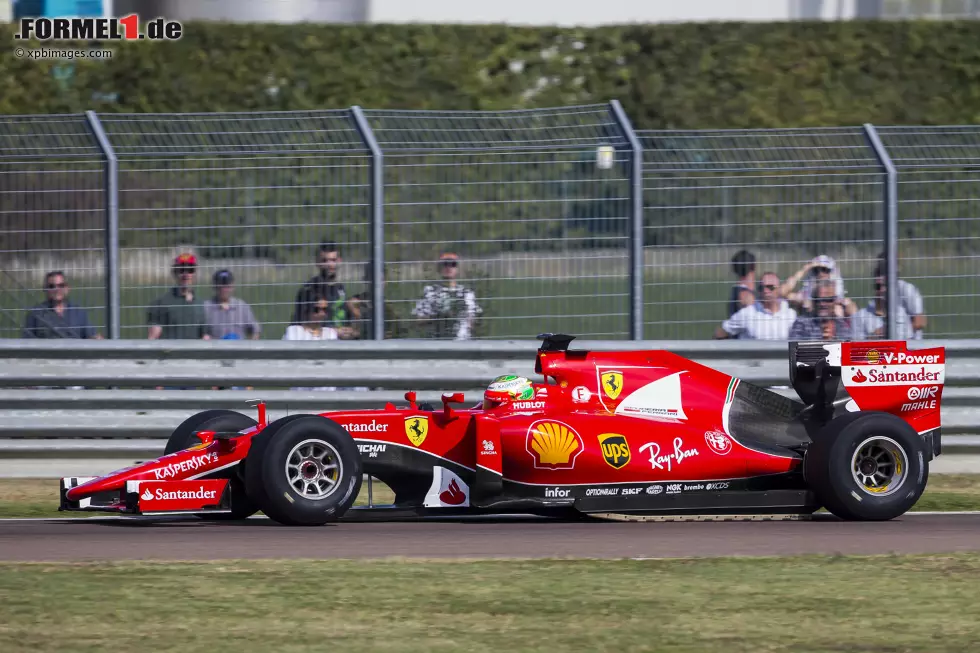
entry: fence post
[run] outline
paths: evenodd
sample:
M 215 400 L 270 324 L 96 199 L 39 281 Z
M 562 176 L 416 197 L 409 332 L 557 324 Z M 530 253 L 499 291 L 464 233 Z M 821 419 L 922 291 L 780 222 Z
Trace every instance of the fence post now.
M 105 230 L 106 234 L 104 271 L 106 288 L 106 323 L 108 339 L 120 339 L 120 290 L 119 267 L 119 229 L 118 206 L 118 161 L 113 148 L 96 113 L 90 109 L 85 112 L 87 122 L 94 135 L 105 158 Z
M 643 241 L 643 149 L 630 121 L 618 100 L 611 100 L 610 107 L 612 114 L 624 136 L 629 143 L 632 151 L 630 174 L 630 274 L 630 308 L 629 312 L 631 340 L 642 340 L 644 336 L 643 271 L 644 256 Z
M 898 276 L 897 271 L 898 267 L 897 256 L 898 220 L 897 170 L 874 125 L 866 122 L 863 127 L 867 138 L 886 174 L 884 199 L 885 207 L 884 233 L 886 262 L 886 300 L 887 306 L 886 339 L 895 339 L 897 331 L 898 293 L 897 284 Z
M 370 241 L 372 252 L 371 256 L 372 266 L 372 327 L 375 341 L 384 339 L 384 218 L 384 167 L 383 152 L 360 106 L 352 106 L 351 111 L 356 127 L 365 145 L 371 152 L 371 231 Z

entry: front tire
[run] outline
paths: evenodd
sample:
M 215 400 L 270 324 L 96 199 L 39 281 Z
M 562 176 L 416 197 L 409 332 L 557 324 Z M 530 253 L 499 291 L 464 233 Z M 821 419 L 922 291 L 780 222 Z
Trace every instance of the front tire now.
M 255 420 L 243 414 L 231 410 L 217 409 L 200 412 L 188 418 L 173 431 L 164 450 L 165 455 L 175 453 L 200 444 L 200 440 L 193 434 L 197 431 L 215 431 L 220 432 L 241 431 L 257 425 Z M 231 492 L 231 513 L 200 514 L 196 516 L 206 520 L 238 520 L 245 519 L 257 512 L 259 507 L 246 495 L 243 481 L 230 468 L 217 473 L 213 478 L 230 478 L 228 491 Z
M 903 514 L 915 505 L 925 488 L 929 476 L 924 441 L 905 421 L 892 414 L 877 412 L 859 412 L 842 416 L 828 423 L 809 446 L 804 459 L 804 477 L 823 505 L 834 515 L 847 520 L 890 520 Z
M 191 416 L 179 425 L 172 433 L 169 438 L 164 451 L 164 455 L 175 453 L 200 444 L 200 440 L 193 434 L 197 431 L 241 431 L 257 425 L 255 420 L 238 412 L 222 409 L 204 411 Z
M 337 520 L 352 506 L 359 493 L 362 480 L 362 471 L 360 454 L 351 436 L 339 425 L 325 418 L 313 415 L 295 415 L 274 422 L 253 439 L 245 465 L 246 489 L 250 497 L 268 517 L 280 523 L 288 525 L 320 525 Z

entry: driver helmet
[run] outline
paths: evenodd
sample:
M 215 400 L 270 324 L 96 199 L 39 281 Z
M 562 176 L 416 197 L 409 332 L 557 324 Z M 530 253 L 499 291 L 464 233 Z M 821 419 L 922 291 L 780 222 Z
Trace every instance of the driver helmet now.
M 534 389 L 531 382 L 528 378 L 515 375 L 502 375 L 493 380 L 484 394 L 483 409 L 488 410 L 508 403 L 515 400 L 534 399 Z

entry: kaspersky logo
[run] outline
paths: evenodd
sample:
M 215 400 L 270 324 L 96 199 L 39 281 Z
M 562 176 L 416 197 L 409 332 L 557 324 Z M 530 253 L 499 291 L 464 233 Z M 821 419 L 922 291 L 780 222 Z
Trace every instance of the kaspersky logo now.
M 13 37 L 18 40 L 61 41 L 154 40 L 180 40 L 184 28 L 180 22 L 167 20 L 161 17 L 146 21 L 143 30 L 140 29 L 140 17 L 136 14 L 131 14 L 124 17 L 102 18 L 94 17 L 72 18 L 27 17 L 21 19 L 19 32 Z

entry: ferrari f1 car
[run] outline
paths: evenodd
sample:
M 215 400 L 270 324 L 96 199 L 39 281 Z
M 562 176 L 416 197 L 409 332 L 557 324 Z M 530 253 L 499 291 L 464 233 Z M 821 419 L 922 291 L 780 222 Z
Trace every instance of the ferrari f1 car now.
M 394 490 L 394 509 L 411 514 L 529 513 L 555 516 L 606 513 L 633 515 L 696 514 L 809 514 L 823 507 L 844 520 L 887 520 L 902 515 L 916 503 L 927 483 L 929 463 L 941 450 L 940 408 L 945 374 L 944 348 L 909 350 L 904 342 L 789 343 L 789 377 L 798 399 L 752 384 L 667 351 L 569 351 L 572 336 L 544 334 L 534 366 L 543 384 L 518 376 L 498 377 L 485 393 L 481 405 L 457 410 L 463 394 L 444 394 L 441 409 L 416 404 L 416 393 L 406 393 L 407 406 L 289 416 L 267 424 L 264 403 L 258 406 L 258 421 L 234 411 L 210 410 L 193 415 L 175 429 L 161 458 L 95 478 L 63 478 L 60 509 L 151 515 L 192 513 L 206 518 L 245 518 L 259 511 L 278 522 L 291 525 L 320 525 L 369 508 L 352 508 L 366 473 Z

